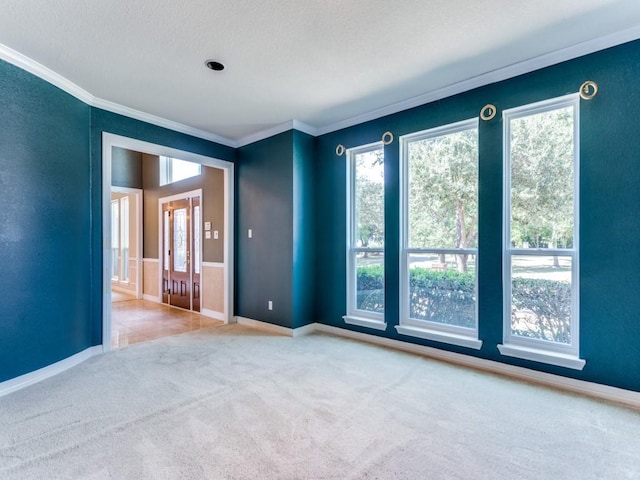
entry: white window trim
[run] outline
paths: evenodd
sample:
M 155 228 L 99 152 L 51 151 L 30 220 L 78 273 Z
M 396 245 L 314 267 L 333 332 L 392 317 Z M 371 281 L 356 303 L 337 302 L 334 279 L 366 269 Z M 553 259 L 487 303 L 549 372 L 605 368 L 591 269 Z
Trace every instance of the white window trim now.
M 503 111 L 503 150 L 504 154 L 503 169 L 504 184 L 503 192 L 503 343 L 497 347 L 502 355 L 581 370 L 587 362 L 579 357 L 579 317 L 579 206 L 580 128 L 580 96 L 575 93 Z M 569 249 L 526 249 L 510 247 L 511 221 L 511 169 L 510 146 L 510 120 L 567 107 L 574 107 L 574 226 L 573 247 Z M 567 345 L 541 340 L 511 335 L 511 306 L 512 296 L 511 257 L 516 255 L 561 256 L 572 257 L 572 292 L 571 344 Z
M 401 197 L 400 206 L 401 231 L 400 266 L 400 320 L 399 325 L 395 327 L 399 334 L 460 346 L 477 350 L 481 349 L 483 342 L 478 337 L 478 249 L 418 248 L 410 248 L 408 244 L 409 216 L 408 192 L 409 171 L 408 144 L 412 142 L 446 135 L 472 129 L 478 130 L 479 122 L 478 117 L 406 135 L 400 137 L 401 158 L 402 166 L 400 170 Z M 476 257 L 476 267 L 475 290 L 476 294 L 475 317 L 475 328 L 468 328 L 409 318 L 409 297 L 409 254 L 422 252 L 455 254 L 463 252 L 473 253 Z
M 183 160 L 178 158 L 160 155 L 159 158 L 159 185 L 162 186 L 171 185 L 171 184 L 192 178 L 202 175 L 202 170 L 201 165 L 196 162 L 191 162 L 189 163 L 193 163 L 199 167 L 199 172 L 195 175 L 179 180 L 174 180 L 173 169 L 173 163 L 175 159 L 181 162 L 189 162 L 188 160 Z
M 346 247 L 347 261 L 347 313 L 343 317 L 344 323 L 380 330 L 386 330 L 385 314 L 357 309 L 356 290 L 356 253 L 361 252 L 385 252 L 384 247 L 356 247 L 355 202 L 355 155 L 378 150 L 384 147 L 382 141 L 346 150 L 347 186 L 347 213 L 346 217 L 347 225 Z

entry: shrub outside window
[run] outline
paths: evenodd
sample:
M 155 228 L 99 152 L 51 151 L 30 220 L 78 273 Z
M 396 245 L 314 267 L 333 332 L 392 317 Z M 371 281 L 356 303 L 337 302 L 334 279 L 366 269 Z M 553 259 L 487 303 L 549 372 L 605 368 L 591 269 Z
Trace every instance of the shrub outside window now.
M 473 119 L 402 137 L 402 213 L 401 292 L 401 318 L 398 333 L 479 349 L 482 343 L 478 340 L 476 291 L 478 220 L 478 120 Z
M 384 151 L 381 142 L 347 151 L 347 285 L 347 314 L 343 317 L 346 323 L 369 327 L 382 330 L 386 328 L 384 317 Z
M 578 218 L 579 194 L 579 96 L 575 94 L 504 111 L 504 130 L 505 154 L 503 287 L 504 297 L 504 326 L 503 345 L 498 346 L 502 354 L 578 369 L 584 367 L 584 361 L 579 359 Z

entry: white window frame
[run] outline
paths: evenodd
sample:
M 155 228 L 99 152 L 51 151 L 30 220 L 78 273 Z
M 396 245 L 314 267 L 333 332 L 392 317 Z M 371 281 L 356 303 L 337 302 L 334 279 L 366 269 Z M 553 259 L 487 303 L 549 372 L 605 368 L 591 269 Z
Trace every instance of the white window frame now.
M 503 111 L 504 173 L 503 206 L 503 344 L 498 345 L 499 352 L 503 355 L 579 370 L 583 368 L 586 362 L 579 357 L 579 209 L 580 121 L 580 96 L 576 93 L 510 109 Z M 511 248 L 511 158 L 510 154 L 511 120 L 573 106 L 574 174 L 574 207 L 573 244 L 572 248 L 559 249 L 547 248 Z M 513 335 L 511 329 L 512 287 L 511 262 L 512 256 L 557 256 L 571 257 L 572 263 L 572 276 L 571 293 L 572 297 L 571 340 L 570 345 Z
M 358 253 L 366 252 L 375 253 L 385 253 L 385 247 L 356 247 L 356 240 L 357 228 L 355 210 L 356 206 L 355 195 L 356 168 L 355 159 L 357 155 L 383 149 L 384 145 L 381 141 L 346 150 L 347 180 L 347 213 L 346 217 L 347 223 L 346 249 L 347 259 L 347 314 L 342 318 L 346 323 L 386 331 L 385 314 L 363 310 L 357 308 L 357 264 L 356 257 Z M 386 268 L 384 275 L 386 285 Z
M 401 230 L 400 267 L 400 321 L 396 329 L 399 334 L 431 340 L 478 350 L 482 347 L 482 342 L 478 337 L 478 249 L 444 248 L 409 248 L 409 143 L 434 138 L 467 130 L 476 129 L 479 135 L 479 125 L 478 118 L 474 118 L 402 136 L 400 142 L 402 167 L 400 172 L 401 180 L 401 197 L 400 208 Z M 460 254 L 468 253 L 476 256 L 476 266 L 475 289 L 476 298 L 475 313 L 475 328 L 467 328 L 410 318 L 410 310 L 409 261 L 410 255 L 416 253 Z
M 123 196 L 111 200 L 111 225 L 112 265 L 111 279 L 113 284 L 127 285 L 131 283 L 129 277 L 130 273 L 129 269 L 130 249 L 129 241 L 130 225 L 130 203 L 129 196 Z M 115 258 L 113 254 L 113 250 L 117 250 L 117 262 L 113 262 Z M 126 247 L 127 251 L 127 258 L 122 254 Z M 117 272 L 112 271 L 115 265 L 117 268 Z
M 159 185 L 163 186 L 198 176 L 202 174 L 202 166 L 194 162 L 190 162 L 186 160 L 177 159 L 172 157 L 164 156 L 159 156 Z M 191 163 L 198 167 L 198 174 L 178 180 L 174 180 L 173 166 L 174 160 Z

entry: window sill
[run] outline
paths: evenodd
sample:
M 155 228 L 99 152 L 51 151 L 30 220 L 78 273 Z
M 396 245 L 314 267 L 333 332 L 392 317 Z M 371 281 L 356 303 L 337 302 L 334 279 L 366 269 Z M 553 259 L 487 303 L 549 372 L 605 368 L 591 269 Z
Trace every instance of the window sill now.
M 447 332 L 412 326 L 404 326 L 400 325 L 395 327 L 399 334 L 451 344 L 477 350 L 480 350 L 483 342 L 473 337 Z
M 384 321 L 380 321 L 368 318 L 345 315 L 342 319 L 348 324 L 371 328 L 383 331 L 386 330 L 387 325 Z
M 575 356 L 528 347 L 501 344 L 497 346 L 502 355 L 554 365 L 577 370 L 582 370 L 587 362 Z

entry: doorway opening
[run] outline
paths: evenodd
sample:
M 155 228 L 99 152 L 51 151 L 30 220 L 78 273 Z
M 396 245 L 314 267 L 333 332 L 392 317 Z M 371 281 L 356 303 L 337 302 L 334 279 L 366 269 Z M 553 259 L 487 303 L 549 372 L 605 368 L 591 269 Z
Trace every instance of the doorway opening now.
M 162 231 L 159 249 L 162 253 L 162 283 L 161 287 L 162 297 L 162 303 L 187 310 L 201 312 L 201 263 L 202 253 L 201 230 L 201 200 L 202 191 L 198 190 L 159 199 L 160 206 L 159 211 L 161 215 L 160 223 Z
M 137 299 L 142 297 L 142 189 L 111 186 L 110 204 L 111 234 L 111 288 L 113 297 L 120 299 Z
M 112 345 L 113 311 L 130 310 L 135 315 L 143 307 L 159 316 L 169 314 L 174 315 L 183 325 L 199 322 L 203 325 L 210 321 L 229 323 L 233 321 L 233 183 L 234 167 L 233 163 L 109 133 L 103 132 L 102 152 L 103 160 L 103 202 L 102 216 L 103 238 L 103 320 L 102 324 L 103 350 L 108 351 L 118 344 Z M 205 241 L 203 235 L 203 224 L 208 227 L 212 222 L 204 222 L 208 205 L 203 205 L 202 189 L 161 198 L 155 197 L 153 204 L 158 208 L 158 215 L 154 211 L 152 217 L 158 219 L 157 227 L 153 226 L 153 236 L 158 235 L 157 247 L 150 247 L 143 232 L 148 231 L 147 190 L 140 191 L 139 204 L 139 225 L 134 258 L 131 238 L 122 240 L 127 228 L 123 218 L 131 217 L 133 201 L 117 195 L 114 199 L 111 187 L 113 150 L 123 149 L 158 158 L 166 157 L 180 159 L 206 167 L 217 172 L 223 198 L 219 201 L 219 217 L 213 222 L 221 232 L 216 231 L 213 238 L 208 230 Z M 119 296 L 120 287 L 127 286 L 131 291 L 135 290 L 133 301 L 113 303 L 114 295 Z M 210 202 L 211 195 L 205 191 L 205 202 Z M 206 247 L 206 253 L 210 258 L 203 257 L 203 242 Z M 165 212 L 170 220 L 164 225 Z M 165 227 L 169 237 L 165 242 Z

